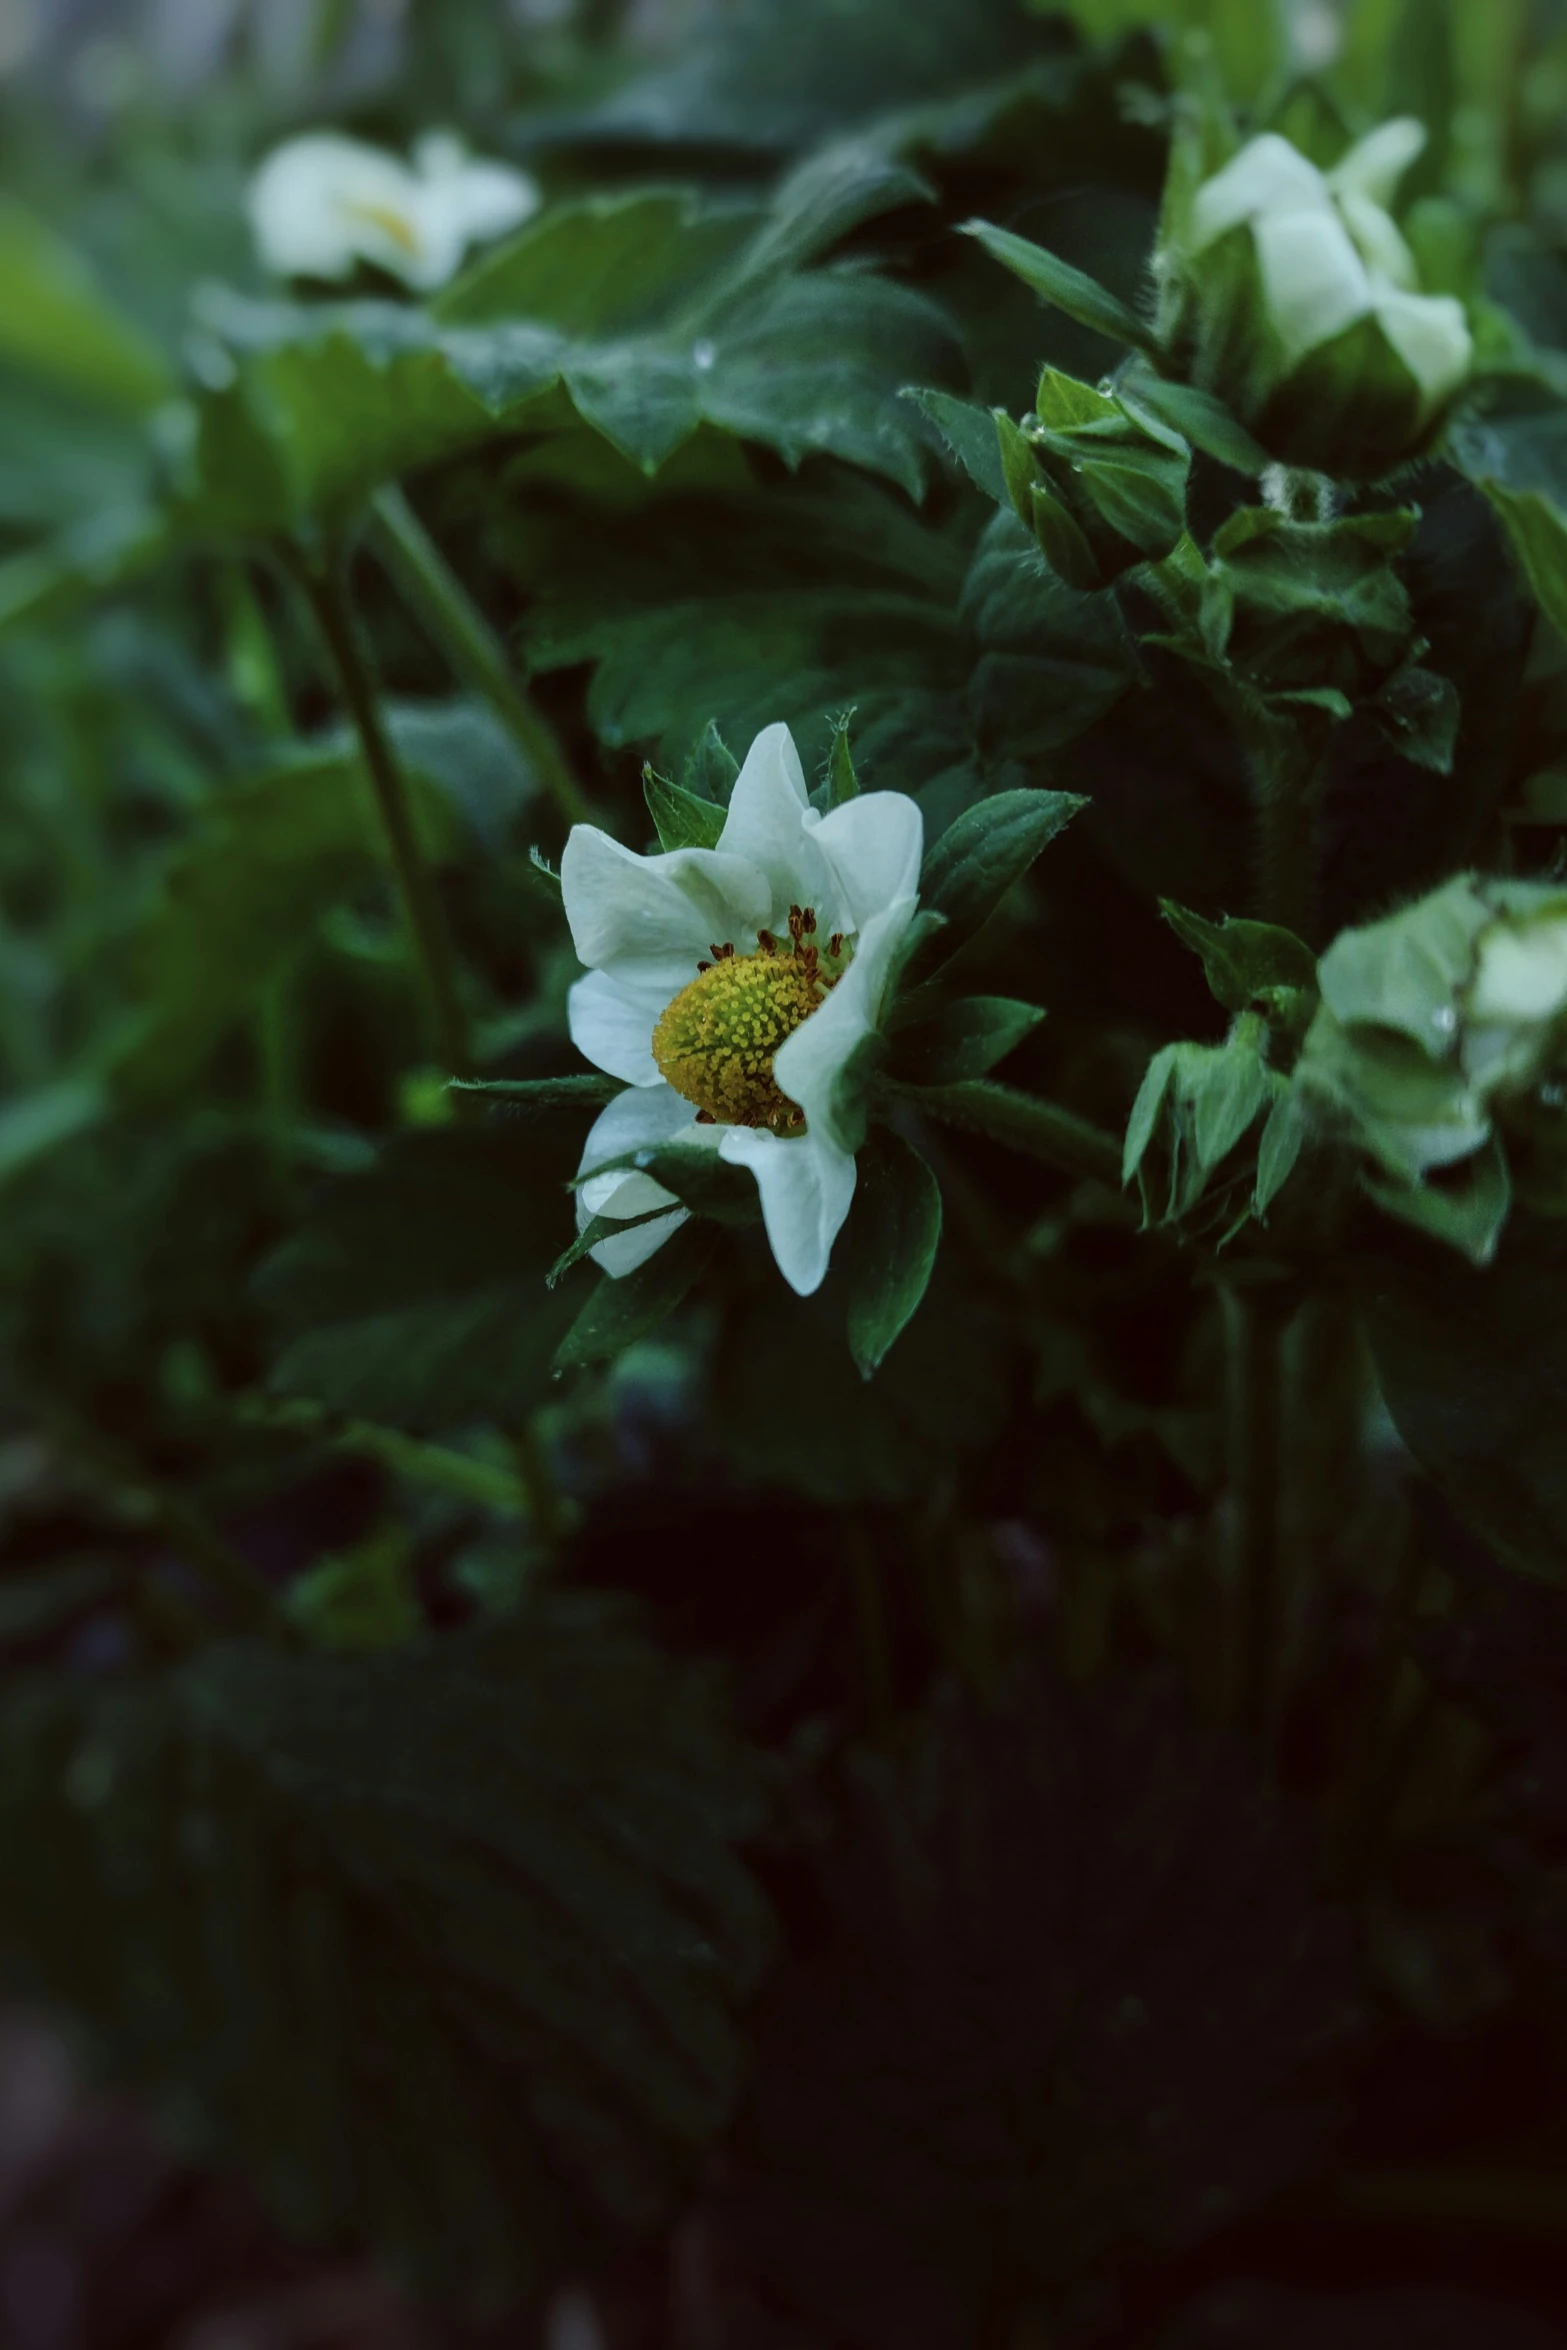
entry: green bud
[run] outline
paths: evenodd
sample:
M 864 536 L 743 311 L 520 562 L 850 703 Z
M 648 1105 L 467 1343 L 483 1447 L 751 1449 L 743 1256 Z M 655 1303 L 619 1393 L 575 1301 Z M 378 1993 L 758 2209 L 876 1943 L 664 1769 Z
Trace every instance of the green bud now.
M 1046 560 L 1068 584 L 1086 593 L 1104 587 L 1136 565 L 1167 558 L 1183 535 L 1190 451 L 1182 436 L 1158 419 L 1049 368 L 1041 379 L 1035 414 L 1020 425 L 998 412 L 997 425 L 1003 472 L 1015 509 L 1035 534 Z
M 1399 179 L 1425 143 L 1421 125 L 1405 119 L 1383 125 L 1360 142 L 1326 175 L 1285 139 L 1271 132 L 1251 140 L 1222 169 L 1170 204 L 1157 268 L 1163 289 L 1162 331 L 1170 365 L 1220 397 L 1272 454 L 1286 464 L 1346 479 L 1374 479 L 1432 447 L 1471 371 L 1475 349 L 1464 307 L 1452 294 L 1423 292 L 1416 260 L 1388 209 Z

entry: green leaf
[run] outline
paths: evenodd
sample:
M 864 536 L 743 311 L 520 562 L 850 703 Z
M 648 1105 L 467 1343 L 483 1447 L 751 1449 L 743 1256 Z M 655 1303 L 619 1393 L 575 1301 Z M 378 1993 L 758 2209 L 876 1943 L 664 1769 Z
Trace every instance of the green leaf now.
M 1386 1250 L 1364 1270 L 1368 1323 L 1375 1361 L 1389 1410 L 1412 1453 L 1460 1513 L 1506 1563 L 1557 1584 L 1567 1584 L 1567 1450 L 1560 1435 L 1567 1415 L 1567 1227 L 1518 1212 L 1512 1218 L 1494 1264 L 1477 1271 L 1453 1252 L 1426 1247 Z
M 936 941 L 926 967 L 946 960 L 976 932 L 1042 852 L 1086 802 L 1080 796 L 1062 792 L 1021 789 L 995 794 L 959 816 L 926 853 L 920 881 L 921 906 L 944 916 L 947 926 Z
M 167 358 L 110 302 L 75 249 L 15 198 L 0 195 L 0 360 L 30 373 L 65 392 L 117 411 L 144 412 L 169 396 L 173 387 Z
M 87 514 L 47 543 L 0 560 L 0 633 L 15 627 L 53 625 L 85 602 L 138 580 L 173 552 L 178 542 L 169 518 L 136 504 Z
M 8 1885 L 7 1944 L 31 1981 L 87 2028 L 117 2078 L 176 2103 L 187 2137 L 210 2158 L 243 2167 L 288 2226 L 325 2244 L 358 2246 L 428 2289 L 473 2306 L 534 2293 L 596 2245 L 637 2238 L 666 2220 L 738 2098 L 745 2070 L 733 2009 L 754 1987 L 769 1950 L 766 1912 L 733 1847 L 760 1818 L 755 1766 L 718 1728 L 703 1679 L 668 1665 L 602 1604 L 561 1597 L 505 1623 L 377 1656 L 214 1648 L 166 1678 L 12 1689 L 0 1733 L 0 1852 Z
M 661 849 L 667 852 L 687 848 L 715 849 L 725 824 L 725 810 L 658 775 L 649 763 L 643 769 L 644 796 L 656 829 Z
M 1090 277 L 1038 245 L 985 221 L 973 220 L 963 225 L 963 233 L 973 237 L 997 260 L 1045 300 L 1079 322 L 1110 339 L 1141 351 L 1154 351 L 1156 343 L 1152 328 L 1105 288 Z
M 679 1229 L 642 1267 L 618 1280 L 604 1274 L 558 1347 L 555 1361 L 561 1370 L 612 1360 L 656 1328 L 679 1306 L 701 1275 L 711 1253 L 715 1235 L 698 1221 Z
M 1000 504 L 1008 503 L 1009 491 L 998 448 L 996 412 L 942 390 L 911 386 L 903 393 L 931 420 L 954 459 L 975 485 Z
M 1205 1174 L 1218 1167 L 1245 1135 L 1271 1097 L 1267 1066 L 1255 1038 L 1240 1033 L 1215 1050 L 1202 1066 L 1200 1081 L 1191 1087 L 1190 1100 L 1192 1131 L 1198 1168 Z
M 1494 480 L 1485 479 L 1479 485 L 1503 522 L 1509 540 L 1539 605 L 1558 633 L 1567 637 L 1567 519 L 1554 499 L 1537 490 L 1515 491 Z
M 1259 1141 L 1252 1213 L 1261 1221 L 1270 1207 L 1286 1185 L 1298 1162 L 1310 1132 L 1310 1120 L 1300 1096 L 1292 1087 L 1277 1094 Z
M 899 1088 L 902 1099 L 925 1115 L 982 1136 L 1076 1178 L 1118 1186 L 1122 1156 L 1114 1138 L 1058 1105 L 986 1079 L 936 1087 Z
M 411 1646 L 425 1627 L 413 1566 L 412 1546 L 405 1526 L 391 1520 L 346 1553 L 320 1561 L 290 1585 L 285 1599 L 288 1616 L 314 1647 L 365 1653 Z
M 906 1083 L 940 1085 L 982 1078 L 1025 1039 L 1047 1016 L 1041 1009 L 1014 1000 L 990 997 L 969 997 L 941 1007 L 895 1034 L 887 1064 L 889 1075 Z
M 110 1094 L 102 1084 L 90 1078 L 63 1076 L 19 1099 L 0 1106 L 0 1186 L 103 1120 L 110 1109 Z
M 1180 1046 L 1172 1044 L 1161 1049 L 1150 1062 L 1130 1111 L 1122 1149 L 1121 1178 L 1123 1184 L 1130 1183 L 1138 1174 L 1158 1129 L 1160 1118 L 1179 1066 Z
M 1218 1002 L 1233 1013 L 1241 1013 L 1272 989 L 1316 990 L 1316 956 L 1295 934 L 1275 925 L 1227 917 L 1217 924 L 1167 899 L 1160 899 L 1161 913 L 1180 939 L 1201 957 L 1209 988 Z
M 614 338 L 657 325 L 675 304 L 696 295 L 754 233 L 756 210 L 744 201 L 713 205 L 688 188 L 597 192 L 550 206 L 523 229 L 476 260 L 432 303 L 434 314 L 444 326 L 486 326 L 521 320 L 554 327 L 575 338 Z
M 315 1199 L 301 1227 L 263 1266 L 256 1289 L 285 1340 L 268 1383 L 276 1394 L 303 1396 L 327 1409 L 419 1434 L 434 1434 L 480 1418 L 514 1426 L 549 1392 L 554 1351 L 582 1302 L 577 1282 L 550 1293 L 544 1282 L 563 1230 L 562 1189 L 576 1157 L 575 1135 L 490 1125 L 419 1130 L 393 1140 L 370 1171 L 336 1178 Z
M 1151 418 L 1180 433 L 1194 448 L 1252 478 L 1262 475 L 1273 461 L 1252 435 L 1214 395 L 1199 388 L 1161 377 L 1147 362 L 1138 359 L 1122 370 L 1116 380 L 1116 395 L 1130 413 Z
M 233 1023 L 254 1005 L 268 981 L 290 964 L 308 942 L 314 922 L 380 869 L 385 851 L 359 760 L 345 753 L 301 754 L 228 788 L 207 805 L 192 836 L 171 861 L 160 889 L 139 922 L 134 948 L 141 1022 L 113 1075 L 117 1091 L 137 1101 L 163 1099 L 190 1081 Z M 450 810 L 429 786 L 418 783 L 416 809 L 427 850 L 442 855 L 454 838 Z
M 891 1129 L 878 1128 L 862 1149 L 850 1236 L 849 1347 L 861 1376 L 870 1379 L 916 1312 L 925 1295 L 936 1260 L 942 1228 L 942 1199 L 937 1181 L 921 1155 Z
M 1406 663 L 1388 678 L 1370 707 L 1373 717 L 1401 755 L 1415 765 L 1439 776 L 1452 774 L 1463 712 L 1460 694 L 1451 680 L 1415 663 Z

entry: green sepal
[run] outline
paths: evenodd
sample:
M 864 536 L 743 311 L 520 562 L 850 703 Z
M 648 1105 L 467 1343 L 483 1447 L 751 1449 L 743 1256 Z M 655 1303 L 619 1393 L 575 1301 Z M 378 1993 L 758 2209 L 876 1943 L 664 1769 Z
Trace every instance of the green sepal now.
M 1038 471 L 1033 444 L 1018 424 L 1000 408 L 992 413 L 1003 481 L 1014 510 L 1027 527 L 1034 528 L 1034 491 L 1038 481 Z
M 650 764 L 643 767 L 644 797 L 662 849 L 666 852 L 690 848 L 716 849 L 726 821 L 724 809 L 657 774 Z
M 1106 584 L 1104 573 L 1090 541 L 1064 502 L 1043 482 L 1035 481 L 1030 490 L 1030 519 L 1040 550 L 1053 570 L 1069 586 L 1085 594 L 1095 593 Z
M 1291 932 L 1277 925 L 1227 917 L 1216 923 L 1169 899 L 1160 899 L 1161 914 L 1182 942 L 1200 956 L 1210 990 L 1220 1004 L 1237 1015 L 1280 990 L 1316 992 L 1316 958 L 1311 949 Z
M 695 1221 L 679 1229 L 642 1267 L 618 1280 L 605 1274 L 555 1352 L 557 1368 L 570 1369 L 613 1359 L 661 1324 L 680 1304 L 703 1272 L 717 1237 L 711 1227 Z M 616 1228 L 624 1232 L 633 1220 L 626 1219 Z
M 855 713 L 852 709 L 842 713 L 835 722 L 828 764 L 826 797 L 829 807 L 839 807 L 859 796 L 860 788 L 850 746 L 850 726 Z
M 860 1157 L 858 1181 L 850 1230 L 848 1332 L 850 1351 L 863 1378 L 870 1379 L 922 1303 L 937 1258 L 942 1226 L 941 1189 L 924 1158 L 895 1132 L 880 1127 L 869 1139 Z
M 1106 288 L 1044 248 L 995 225 L 978 219 L 963 224 L 961 233 L 974 237 L 996 259 L 1043 299 L 1087 327 L 1127 347 L 1150 352 L 1157 347 L 1152 328 Z
M 670 1192 L 690 1213 L 729 1225 L 749 1225 L 760 1221 L 760 1194 L 750 1172 L 721 1158 L 716 1148 L 700 1144 L 674 1142 L 636 1147 L 580 1173 L 567 1188 L 576 1190 L 600 1175 L 621 1170 L 644 1174 Z M 612 1229 L 624 1229 L 628 1220 L 611 1220 Z
M 710 717 L 686 763 L 682 781 L 685 792 L 705 805 L 716 805 L 721 811 L 726 809 L 740 770 L 740 764 L 725 741 L 715 720 Z

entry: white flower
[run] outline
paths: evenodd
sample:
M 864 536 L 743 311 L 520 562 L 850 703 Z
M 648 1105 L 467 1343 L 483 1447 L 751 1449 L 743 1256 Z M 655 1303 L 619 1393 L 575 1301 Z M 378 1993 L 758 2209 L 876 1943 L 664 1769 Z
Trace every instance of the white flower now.
M 1414 258 L 1389 209 L 1398 181 L 1426 143 L 1422 125 L 1403 118 L 1378 127 L 1327 174 L 1275 132 L 1259 135 L 1197 190 L 1168 261 L 1202 317 L 1200 340 L 1219 386 L 1254 427 L 1301 440 L 1305 454 L 1279 449 L 1291 462 L 1315 462 L 1319 439 L 1332 444 L 1334 398 L 1361 411 L 1356 420 L 1374 454 L 1392 459 L 1419 448 L 1471 372 L 1474 345 L 1462 304 L 1450 296 L 1422 293 Z M 1377 328 L 1394 368 L 1358 347 L 1345 355 L 1346 378 L 1330 388 L 1311 377 L 1305 419 L 1275 405 L 1301 366 L 1364 321 Z M 1239 277 L 1220 265 L 1214 247 L 1243 227 L 1250 232 L 1251 262 Z
M 668 1203 L 670 1214 L 601 1243 L 593 1256 L 614 1277 L 634 1271 L 686 1220 L 669 1192 L 633 1167 L 592 1175 L 610 1161 L 670 1143 L 702 1145 L 755 1174 L 767 1234 L 783 1276 L 801 1296 L 818 1289 L 855 1192 L 856 1164 L 834 1095 L 853 1051 L 877 1027 L 898 948 L 916 912 L 924 829 L 918 805 L 898 792 L 867 793 L 823 815 L 810 807 L 798 753 L 784 724 L 758 735 L 741 770 L 717 847 L 638 856 L 592 826 L 574 827 L 561 862 L 565 907 L 577 953 L 590 972 L 570 992 L 570 1031 L 578 1050 L 629 1087 L 605 1109 L 588 1138 L 577 1199 L 580 1229 L 596 1215 L 626 1220 Z
M 501 164 L 470 158 L 460 140 L 443 132 L 428 133 L 415 144 L 412 163 L 337 133 L 317 131 L 289 140 L 266 159 L 251 182 L 247 208 L 263 265 L 278 275 L 341 280 L 362 263 L 372 263 L 423 293 L 441 286 L 454 275 L 470 245 L 503 234 L 529 218 L 541 202 L 537 186 L 527 175 Z

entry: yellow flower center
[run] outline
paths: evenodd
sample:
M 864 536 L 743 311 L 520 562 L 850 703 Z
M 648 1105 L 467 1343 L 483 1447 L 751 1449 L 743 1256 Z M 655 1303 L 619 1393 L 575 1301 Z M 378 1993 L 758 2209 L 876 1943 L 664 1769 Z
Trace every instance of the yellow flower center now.
M 700 1122 L 787 1130 L 804 1125 L 803 1112 L 778 1089 L 773 1073 L 775 1055 L 787 1038 L 819 1008 L 840 974 L 843 941 L 835 936 L 827 957 L 836 968 L 827 968 L 814 940 L 814 914 L 791 908 L 791 943 L 782 948 L 769 932 L 759 933 L 757 953 L 737 956 L 732 946 L 714 947 L 715 960 L 670 1002 L 656 1026 L 651 1043 L 655 1064 L 673 1089 L 697 1107 Z

